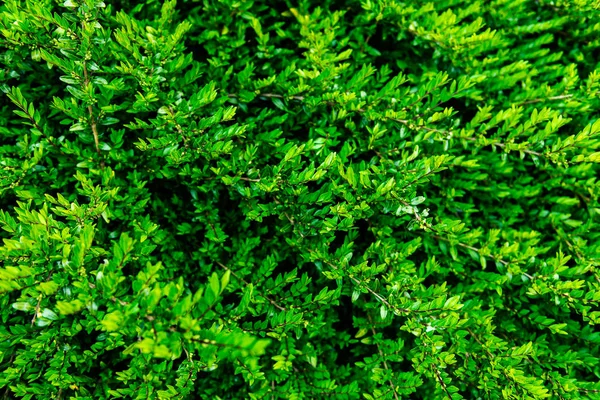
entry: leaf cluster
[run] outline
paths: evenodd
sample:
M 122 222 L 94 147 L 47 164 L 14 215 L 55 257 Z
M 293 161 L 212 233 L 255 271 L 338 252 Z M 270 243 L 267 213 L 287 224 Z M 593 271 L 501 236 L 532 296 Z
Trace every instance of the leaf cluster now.
M 198 0 L 4 0 L 0 6 L 0 170 L 0 396 L 24 399 L 402 399 L 600 399 L 600 166 L 600 37 L 600 3 L 596 0 L 441 0 L 427 3 L 415 0 L 276 1 Z

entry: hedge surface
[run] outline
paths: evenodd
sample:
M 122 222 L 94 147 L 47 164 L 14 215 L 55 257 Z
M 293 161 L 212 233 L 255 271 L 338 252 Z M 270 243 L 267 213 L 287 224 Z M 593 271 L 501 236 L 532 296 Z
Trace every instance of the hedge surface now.
M 596 0 L 361 0 L 197 0 L 193 1 L 3 0 L 0 6 L 0 151 L 0 397 L 26 399 L 600 399 L 600 182 L 600 3 Z

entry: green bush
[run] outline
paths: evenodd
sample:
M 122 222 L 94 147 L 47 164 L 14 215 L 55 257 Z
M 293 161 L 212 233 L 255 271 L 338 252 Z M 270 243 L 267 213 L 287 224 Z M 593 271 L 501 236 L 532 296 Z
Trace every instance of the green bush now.
M 600 399 L 600 181 L 600 3 L 596 0 L 348 0 L 344 1 L 172 0 L 4 0 L 0 8 L 0 200 L 0 307 L 0 396 L 22 399 L 544 399 Z

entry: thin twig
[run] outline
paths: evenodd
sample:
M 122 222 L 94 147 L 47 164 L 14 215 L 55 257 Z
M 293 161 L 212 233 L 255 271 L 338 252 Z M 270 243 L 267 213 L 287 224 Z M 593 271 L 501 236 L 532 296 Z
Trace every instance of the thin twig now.
M 218 265 L 231 273 L 234 277 L 242 282 L 247 286 L 250 284 L 247 281 L 240 277 L 232 270 L 223 264 L 219 262 L 217 262 Z M 267 300 L 271 304 L 277 308 L 281 311 L 286 311 L 286 308 L 285 308 L 281 306 L 276 302 L 267 296 L 259 292 L 257 292 L 259 296 L 260 296 Z
M 452 400 L 452 397 L 448 390 L 444 381 L 443 380 L 439 371 L 435 366 L 435 364 L 431 364 L 432 368 L 433 369 L 440 384 L 447 397 L 451 400 Z
M 443 311 L 443 308 L 433 308 L 426 310 L 411 310 L 407 308 L 404 308 L 393 305 L 386 299 L 381 295 L 370 288 L 367 284 L 351 275 L 347 275 L 359 288 L 363 288 L 365 289 L 387 307 L 391 310 L 393 310 L 399 313 L 426 313 L 434 311 Z M 321 260 L 333 269 L 337 271 L 339 268 L 332 263 L 326 260 Z M 310 249 L 305 249 L 310 253 L 314 253 L 314 250 Z
M 36 306 L 34 315 L 31 321 L 31 326 L 32 328 L 38 316 L 40 309 L 42 299 L 42 295 L 41 293 L 38 297 L 38 302 Z
M 287 99 L 291 99 L 299 101 L 304 101 L 305 97 L 303 96 L 284 96 L 279 94 L 269 93 L 258 93 L 257 96 L 260 97 L 272 98 Z M 232 98 L 239 98 L 238 94 L 231 93 L 226 95 L 229 97 Z
M 537 156 L 544 156 L 541 153 L 530 150 L 513 150 L 516 151 L 521 151 L 525 153 Z M 503 148 L 507 147 L 506 146 L 506 144 L 497 142 L 499 143 L 494 143 L 490 144 L 493 146 L 497 146 Z
M 292 96 L 286 97 L 282 95 L 270 93 L 261 93 L 257 96 L 260 96 L 270 98 L 278 98 L 283 99 L 288 98 L 293 99 L 298 101 L 302 101 L 304 100 L 304 96 Z
M 94 117 L 92 105 L 90 104 L 87 108 L 89 113 L 90 119 L 90 125 L 93 133 L 96 151 L 99 156 L 101 153 L 99 147 L 99 136 L 97 128 L 96 121 Z M 88 87 L 86 86 L 90 83 L 87 68 L 87 64 L 84 60 L 83 64 L 84 80 L 84 86 Z
M 401 119 L 390 118 L 390 120 L 401 123 L 402 124 L 410 128 L 411 129 L 420 129 L 432 132 L 440 133 L 448 135 L 453 135 L 453 131 L 442 130 L 431 128 L 421 125 L 415 125 L 411 123 L 411 122 L 407 120 Z
M 383 361 L 383 363 L 385 370 L 391 372 L 390 368 L 388 366 L 385 356 L 376 340 L 375 343 L 376 346 L 380 356 Z M 391 389 L 393 392 L 395 400 L 399 400 L 396 390 L 391 378 L 388 381 Z M 367 314 L 369 321 L 371 324 L 371 331 L 375 337 L 376 333 L 372 319 L 370 315 L 371 314 Z
M 295 225 L 293 218 L 288 215 L 287 212 L 284 211 L 283 213 L 286 218 L 287 218 L 291 225 Z M 274 196 L 274 200 L 276 204 L 281 205 L 281 202 L 275 197 Z
M 530 104 L 542 102 L 547 101 L 559 100 L 573 97 L 573 94 L 566 94 L 564 95 L 554 96 L 546 98 L 540 98 L 524 101 L 516 104 L 522 105 L 520 104 Z
M 188 139 L 183 130 L 181 126 L 175 119 L 175 113 L 172 107 L 170 105 L 169 107 L 169 111 L 172 118 L 177 131 L 183 139 L 184 141 L 184 146 L 189 149 Z

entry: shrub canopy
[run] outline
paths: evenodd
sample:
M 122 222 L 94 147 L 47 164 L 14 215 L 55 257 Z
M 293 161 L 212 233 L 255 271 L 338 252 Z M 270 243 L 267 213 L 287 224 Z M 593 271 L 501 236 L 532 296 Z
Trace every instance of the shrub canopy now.
M 416 0 L 181 1 L 4 0 L 0 8 L 0 172 L 0 238 L 0 396 L 23 399 L 515 399 L 600 399 L 600 224 L 600 149 L 600 5 L 597 0 L 440 0 L 429 3 Z

